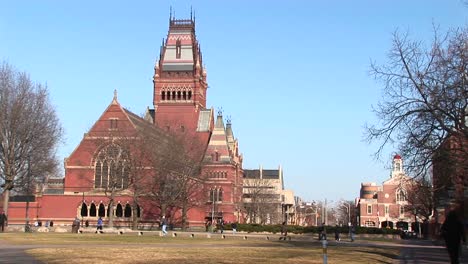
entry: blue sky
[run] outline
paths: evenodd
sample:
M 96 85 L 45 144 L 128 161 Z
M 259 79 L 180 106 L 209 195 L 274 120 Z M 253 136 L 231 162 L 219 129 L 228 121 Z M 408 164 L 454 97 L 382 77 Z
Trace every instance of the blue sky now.
M 306 200 L 351 200 L 358 196 L 361 182 L 382 182 L 389 177 L 388 167 L 395 149 L 389 148 L 381 161 L 376 161 L 372 155 L 377 146 L 362 142 L 364 123 L 376 121 L 370 107 L 380 99 L 382 86 L 368 74 L 370 61 L 385 63 L 393 32 L 397 29 L 409 32 L 414 39 L 430 42 L 434 23 L 443 32 L 450 28 L 466 26 L 468 21 L 468 5 L 460 0 L 374 1 L 145 1 L 1 1 L 0 6 L 0 60 L 6 60 L 22 71 L 27 71 L 35 81 L 48 84 L 51 98 L 65 129 L 65 139 L 58 152 L 60 160 L 68 156 L 112 100 L 114 88 L 118 90 L 119 101 L 125 107 L 140 115 L 152 102 L 152 79 L 154 63 L 158 57 L 162 38 L 167 36 L 169 11 L 171 5 L 177 18 L 189 18 L 191 5 L 196 13 L 196 28 L 208 74 L 208 107 L 223 108 L 225 116 L 231 116 L 234 132 L 244 156 L 244 168 L 277 168 L 280 164 L 284 170 L 286 188 L 293 189 L 295 194 Z

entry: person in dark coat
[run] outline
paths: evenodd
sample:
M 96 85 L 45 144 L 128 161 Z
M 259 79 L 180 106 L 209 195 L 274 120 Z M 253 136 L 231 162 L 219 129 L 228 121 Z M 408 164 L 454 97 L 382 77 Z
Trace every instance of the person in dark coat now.
M 0 221 L 1 231 L 4 232 L 4 228 L 6 223 L 7 223 L 7 217 L 4 211 L 2 211 L 2 213 L 0 215 Z
M 456 211 L 452 209 L 448 214 L 446 219 L 441 228 L 441 232 L 446 244 L 446 247 L 448 251 L 450 258 L 452 264 L 459 264 L 459 258 L 461 242 L 463 239 L 463 243 L 466 243 L 466 236 L 465 238 L 463 223 L 459 219 Z
M 283 222 L 281 228 L 281 235 L 285 237 L 286 240 L 288 230 L 287 227 L 287 223 L 285 222 Z
M 335 231 L 335 239 L 336 241 L 340 241 L 340 232 L 339 227 L 337 224 L 335 227 L 334 233 Z

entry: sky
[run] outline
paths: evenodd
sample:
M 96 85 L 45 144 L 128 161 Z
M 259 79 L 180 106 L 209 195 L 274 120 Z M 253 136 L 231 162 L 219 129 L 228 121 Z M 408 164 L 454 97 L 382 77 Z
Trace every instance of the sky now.
M 377 122 L 371 108 L 381 100 L 382 84 L 369 74 L 370 62 L 385 64 L 394 31 L 408 32 L 412 39 L 430 43 L 435 25 L 442 32 L 458 27 L 466 27 L 468 20 L 468 2 L 459 0 L 328 1 L 324 0 L 284 1 L 261 0 L 255 1 L 117 1 L 0 1 L 0 59 L 30 74 L 32 80 L 48 85 L 51 98 L 65 131 L 65 136 L 57 152 L 60 161 L 68 157 L 111 102 L 114 90 L 118 90 L 118 99 L 122 106 L 137 114 L 143 114 L 146 108 L 152 105 L 154 63 L 159 56 L 159 48 L 168 31 L 169 11 L 171 7 L 178 19 L 189 18 L 191 7 L 196 15 L 196 34 L 202 50 L 209 85 L 207 107 L 217 109 L 222 108 L 225 117 L 231 116 L 234 134 L 239 141 L 239 148 L 244 157 L 243 169 L 272 169 L 283 168 L 285 187 L 306 201 L 321 200 L 335 201 L 352 200 L 359 196 L 360 183 L 375 182 L 379 184 L 389 178 L 391 159 L 398 150 L 388 146 L 379 161 L 373 155 L 378 145 L 364 142 L 364 124 Z

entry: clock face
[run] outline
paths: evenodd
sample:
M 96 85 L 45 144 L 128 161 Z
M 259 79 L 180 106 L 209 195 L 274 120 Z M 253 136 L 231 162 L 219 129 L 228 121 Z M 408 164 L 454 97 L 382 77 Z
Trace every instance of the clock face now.
M 389 196 L 389 194 L 387 192 L 385 195 L 385 198 L 388 198 Z

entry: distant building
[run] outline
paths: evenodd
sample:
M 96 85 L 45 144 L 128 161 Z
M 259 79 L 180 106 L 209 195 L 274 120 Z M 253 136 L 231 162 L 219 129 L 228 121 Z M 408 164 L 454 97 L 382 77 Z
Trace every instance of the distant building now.
M 265 169 L 261 167 L 258 169 L 244 169 L 243 190 L 243 195 L 242 199 L 245 212 L 245 221 L 248 223 L 273 224 L 279 224 L 285 221 L 291 223 L 294 219 L 294 196 L 293 191 L 284 189 L 283 172 L 281 166 L 277 170 Z
M 403 161 L 400 155 L 395 155 L 393 159 L 393 164 L 390 179 L 384 181 L 382 185 L 378 185 L 375 183 L 361 183 L 360 196 L 357 201 L 358 213 L 358 224 L 361 226 L 371 227 L 411 229 L 411 223 L 415 221 L 412 212 L 408 212 L 405 208 L 408 203 L 406 198 L 409 185 L 412 180 L 403 172 Z

